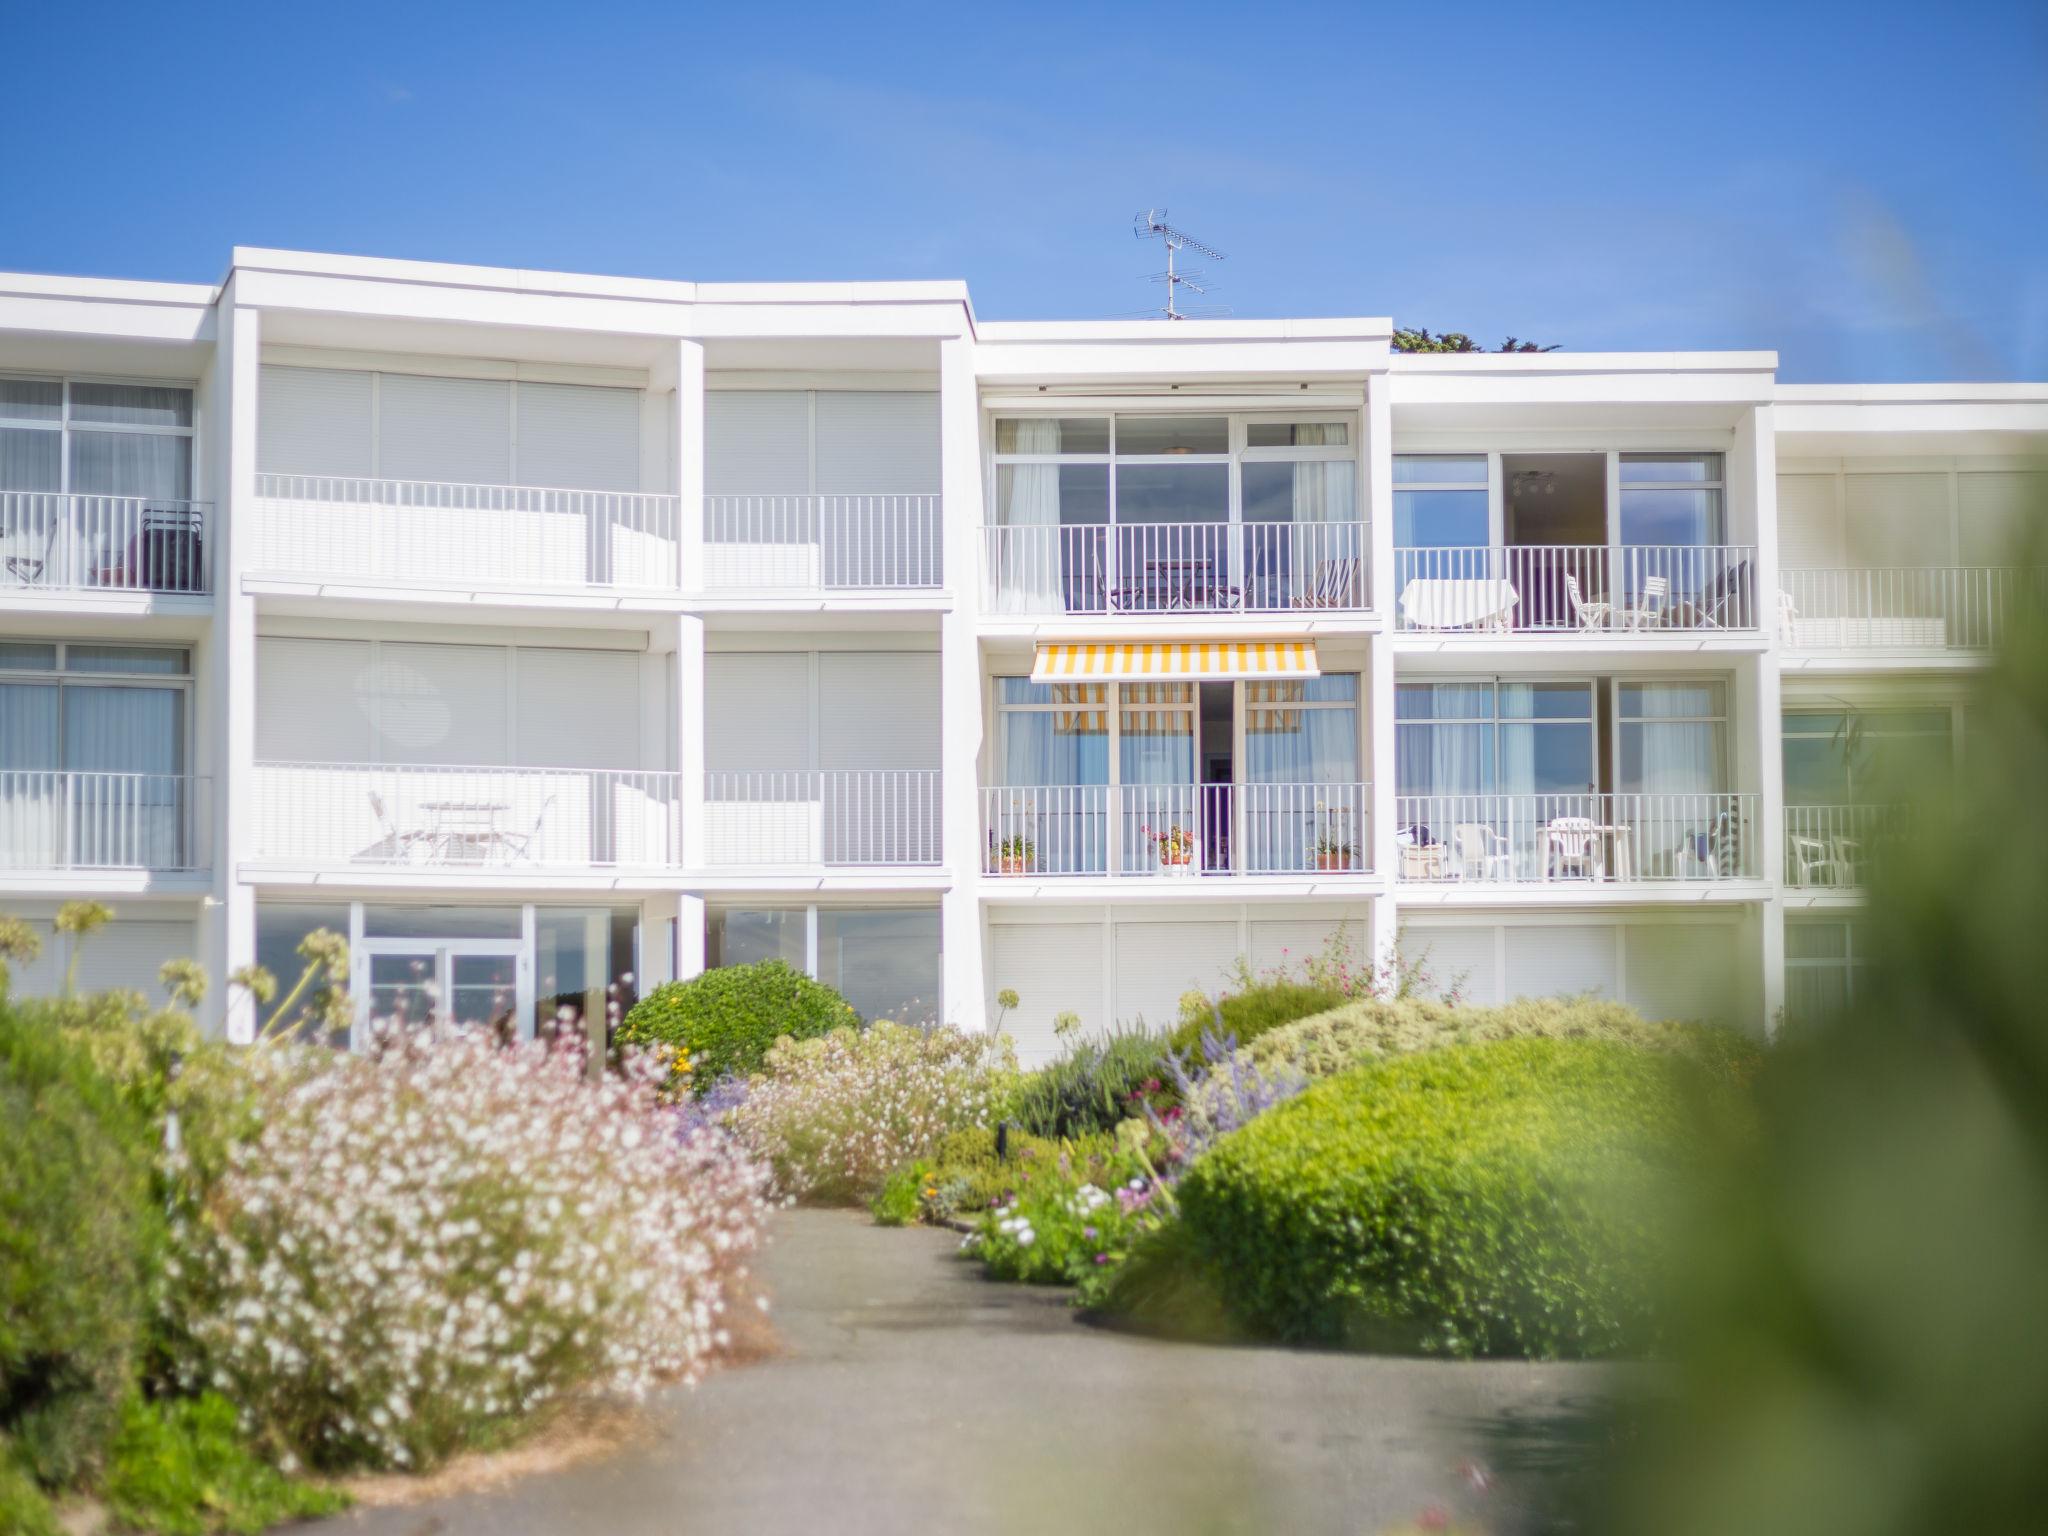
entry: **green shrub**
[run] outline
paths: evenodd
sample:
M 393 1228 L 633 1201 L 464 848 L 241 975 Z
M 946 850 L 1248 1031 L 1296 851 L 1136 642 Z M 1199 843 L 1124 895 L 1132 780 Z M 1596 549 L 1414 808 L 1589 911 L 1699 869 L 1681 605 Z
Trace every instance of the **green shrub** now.
M 924 1191 L 932 1187 L 928 1182 L 932 1165 L 922 1159 L 890 1175 L 870 1204 L 870 1211 L 877 1225 L 893 1227 L 908 1225 L 917 1221 L 923 1208 Z
M 0 1531 L 10 1536 L 65 1536 L 50 1501 L 27 1470 L 19 1463 L 5 1439 L 0 1437 Z
M 1220 1008 L 1223 1034 L 1233 1037 L 1241 1047 L 1279 1028 L 1344 1005 L 1348 994 L 1334 987 L 1280 976 L 1257 981 L 1222 997 L 1216 1005 L 1195 1009 L 1192 995 L 1184 1004 L 1182 1020 L 1170 1038 L 1171 1047 L 1186 1057 L 1200 1058 L 1204 1034 L 1217 1034 L 1215 1011 Z
M 340 1492 L 294 1481 L 249 1453 L 242 1443 L 233 1406 L 225 1398 L 210 1392 L 198 1398 L 153 1404 L 132 1396 L 124 1406 L 102 1492 L 112 1515 L 125 1526 L 169 1536 L 211 1536 L 215 1533 L 257 1533 L 285 1520 L 312 1518 L 334 1513 L 349 1502 Z
M 1119 1122 L 1141 1112 L 1140 1101 L 1149 1101 L 1158 1109 L 1171 1103 L 1165 1059 L 1170 1044 L 1166 1037 L 1137 1030 L 1118 1030 L 1099 1040 L 1080 1040 L 1055 1062 L 1025 1075 L 1019 1082 L 1005 1115 L 1035 1136 L 1065 1138 L 1112 1130 Z
M 861 1023 L 857 1014 L 839 993 L 777 959 L 753 964 L 717 968 L 687 981 L 666 983 L 655 988 L 629 1011 L 617 1036 L 621 1045 L 666 1046 L 679 1052 L 671 1070 L 671 1084 L 678 1089 L 688 1084 L 700 1095 L 729 1074 L 751 1075 L 761 1070 L 769 1048 L 782 1036 L 804 1040 Z
M 65 1486 L 96 1465 L 114 1426 L 120 1403 L 135 1379 L 147 1327 L 150 1286 L 161 1256 L 162 1224 L 152 1197 L 153 1128 L 75 1043 L 0 997 L 0 1435 L 12 1440 L 21 1463 L 47 1486 Z
M 1192 1167 L 1178 1189 L 1187 1235 L 1233 1318 L 1252 1332 L 1284 1339 L 1456 1354 L 1599 1355 L 1637 1346 L 1649 1336 L 1645 1281 L 1657 1248 L 1648 1210 L 1685 1160 L 1695 1087 L 1709 1082 L 1726 1091 L 1734 1053 L 1711 1074 L 1684 1056 L 1601 1041 L 1523 1039 L 1429 1051 L 1360 1067 L 1329 1080 L 1222 1140 Z

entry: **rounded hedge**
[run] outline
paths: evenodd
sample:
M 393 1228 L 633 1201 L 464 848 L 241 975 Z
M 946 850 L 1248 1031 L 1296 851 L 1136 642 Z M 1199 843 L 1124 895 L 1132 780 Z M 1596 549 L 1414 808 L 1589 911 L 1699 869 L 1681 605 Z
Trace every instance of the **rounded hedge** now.
M 1187 1241 L 1234 1323 L 1255 1334 L 1358 1348 L 1544 1357 L 1609 1354 L 1641 1346 L 1650 1337 L 1649 1280 L 1659 1249 L 1653 1212 L 1686 1164 L 1698 1088 L 1733 1076 L 1682 1055 L 1600 1041 L 1523 1039 L 1442 1049 L 1359 1067 L 1330 1079 L 1222 1140 L 1190 1169 L 1179 1190 Z
M 97 1463 L 116 1425 L 120 1405 L 135 1379 L 147 1327 L 150 1288 L 161 1253 L 162 1226 L 150 1190 L 155 1135 L 147 1120 L 94 1065 L 82 1047 L 0 997 L 0 1434 L 39 1481 L 52 1486 L 69 1483 Z
M 758 1073 L 769 1049 L 779 1037 L 809 1038 L 861 1023 L 857 1013 L 838 992 L 778 959 L 751 964 L 717 968 L 687 981 L 666 983 L 653 989 L 628 1012 L 617 1037 L 621 1045 L 672 1047 L 680 1053 L 672 1080 L 686 1082 L 701 1094 L 726 1075 Z

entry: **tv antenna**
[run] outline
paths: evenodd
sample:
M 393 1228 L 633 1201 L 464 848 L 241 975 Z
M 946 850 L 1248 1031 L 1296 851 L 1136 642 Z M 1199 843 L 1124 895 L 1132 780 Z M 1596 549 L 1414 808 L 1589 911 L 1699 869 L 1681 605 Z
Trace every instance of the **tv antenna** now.
M 1133 236 L 1139 240 L 1158 239 L 1163 243 L 1166 255 L 1166 270 L 1149 276 L 1150 281 L 1163 283 L 1166 289 L 1165 302 L 1158 312 L 1165 319 L 1172 320 L 1229 314 L 1228 306 L 1209 306 L 1193 311 L 1183 309 L 1177 300 L 1182 287 L 1198 295 L 1207 295 L 1210 289 L 1200 280 L 1206 275 L 1202 270 L 1183 271 L 1178 268 L 1178 254 L 1185 249 L 1215 261 L 1227 260 L 1226 255 L 1165 222 L 1168 209 L 1154 208 L 1137 214 L 1134 219 Z

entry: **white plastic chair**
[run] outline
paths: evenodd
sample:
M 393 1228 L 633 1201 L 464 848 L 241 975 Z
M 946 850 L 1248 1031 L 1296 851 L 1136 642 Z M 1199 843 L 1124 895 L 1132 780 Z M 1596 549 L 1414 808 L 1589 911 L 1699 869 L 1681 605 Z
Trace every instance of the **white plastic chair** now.
M 544 799 L 536 815 L 531 829 L 524 833 L 509 831 L 499 833 L 496 840 L 500 848 L 511 857 L 525 859 L 529 857 L 532 847 L 538 841 L 548 814 L 556 798 L 554 794 L 549 794 Z
M 1603 601 L 1591 602 L 1584 600 L 1577 574 L 1567 573 L 1562 578 L 1568 600 L 1581 630 L 1605 628 L 1613 611 L 1612 605 Z
M 1546 847 L 1545 878 L 1581 878 L 1596 881 L 1600 873 L 1599 839 L 1592 818 L 1575 816 L 1554 818 L 1545 827 Z
M 367 796 L 380 836 L 367 857 L 382 857 L 414 863 L 424 849 L 423 834 L 417 832 L 407 833 L 401 832 L 389 813 L 383 795 L 372 789 Z
M 1661 620 L 1669 593 L 1669 579 L 1661 574 L 1645 577 L 1638 599 L 1625 609 L 1622 617 L 1623 627 L 1630 631 L 1640 631 L 1656 627 Z
M 1485 823 L 1459 823 L 1454 829 L 1454 840 L 1457 852 L 1460 877 L 1469 880 L 1503 880 L 1511 878 L 1511 846 L 1507 838 Z

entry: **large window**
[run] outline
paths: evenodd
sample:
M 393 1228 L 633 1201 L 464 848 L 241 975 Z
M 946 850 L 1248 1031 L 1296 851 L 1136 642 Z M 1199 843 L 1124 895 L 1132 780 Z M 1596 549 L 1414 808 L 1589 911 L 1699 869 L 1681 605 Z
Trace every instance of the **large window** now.
M 1245 685 L 1245 782 L 1300 785 L 1343 785 L 1359 781 L 1360 736 L 1358 714 L 1358 675 L 1335 672 L 1312 680 L 1250 682 Z
M 1587 795 L 1598 787 L 1595 685 L 1591 680 L 1533 681 L 1508 680 L 1458 681 L 1399 684 L 1395 708 L 1398 789 L 1402 796 Z
M 1489 467 L 1486 456 L 1395 455 L 1393 462 L 1395 544 L 1397 548 L 1482 547 L 1490 542 Z
M 1948 708 L 1907 710 L 1788 710 L 1782 720 L 1785 799 L 1787 806 L 1838 806 L 1873 805 L 1938 793 L 1951 781 L 1954 759 L 1952 712 Z
M 1623 683 L 1617 685 L 1618 760 L 1617 787 L 1623 793 L 1661 795 L 1703 795 L 1717 792 L 1726 781 L 1727 687 L 1720 681 Z
M 192 485 L 193 391 L 170 385 L 0 376 L 0 492 L 43 492 L 183 501 L 190 498 Z
M 1619 542 L 1625 546 L 1695 546 L 1724 544 L 1722 456 L 1710 453 L 1687 454 L 1619 454 Z
M 806 906 L 715 909 L 708 916 L 706 962 L 711 968 L 779 959 L 837 989 L 866 1021 L 880 1019 L 923 1025 L 940 1020 L 940 912 L 934 907 L 856 907 Z
M 1786 1018 L 1793 1023 L 1809 1023 L 1823 1020 L 1854 1004 L 1863 988 L 1867 959 L 1863 949 L 1860 924 L 1850 921 L 1798 920 L 1786 924 Z

